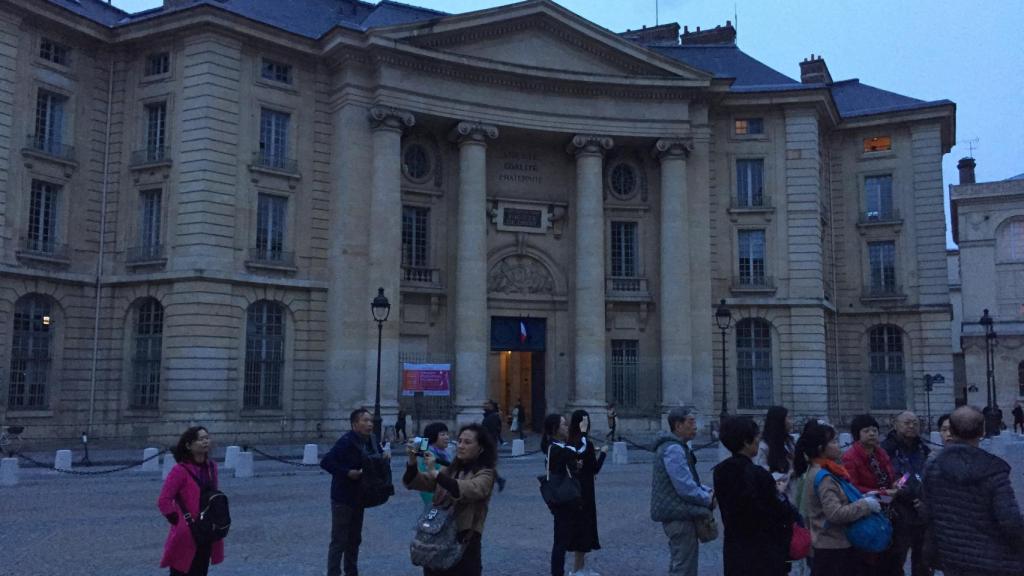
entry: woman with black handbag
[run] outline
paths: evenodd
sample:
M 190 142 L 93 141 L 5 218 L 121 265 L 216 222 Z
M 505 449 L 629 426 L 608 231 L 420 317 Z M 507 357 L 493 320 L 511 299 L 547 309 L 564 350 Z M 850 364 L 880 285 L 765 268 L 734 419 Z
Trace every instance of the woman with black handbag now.
M 586 569 L 585 564 L 586 553 L 601 549 L 597 525 L 595 479 L 602 467 L 608 452 L 607 445 L 598 450 L 589 438 L 590 424 L 590 414 L 584 410 L 575 410 L 571 417 L 569 429 L 569 445 L 577 451 L 582 464 L 577 475 L 580 483 L 581 491 L 581 501 L 578 518 L 573 527 L 573 533 L 567 550 L 574 552 L 573 573 L 578 576 L 600 576 L 596 571 Z
M 580 517 L 581 505 L 579 482 L 576 477 L 583 464 L 577 450 L 566 443 L 568 435 L 568 426 L 564 417 L 559 414 L 549 414 L 544 421 L 541 447 L 546 455 L 546 475 L 541 477 L 542 483 L 542 494 L 554 518 L 554 530 L 551 554 L 551 576 L 565 576 L 565 556 Z

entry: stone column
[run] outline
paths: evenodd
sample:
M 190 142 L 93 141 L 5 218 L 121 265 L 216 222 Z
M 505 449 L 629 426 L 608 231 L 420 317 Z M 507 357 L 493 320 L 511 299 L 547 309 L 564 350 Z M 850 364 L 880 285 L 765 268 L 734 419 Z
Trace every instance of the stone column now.
M 575 248 L 575 348 L 574 352 L 575 372 L 575 386 L 572 405 L 590 409 L 592 426 L 603 425 L 605 419 L 600 417 L 606 404 L 605 259 L 603 196 L 603 155 L 614 145 L 610 137 L 588 135 L 576 135 L 568 148 L 576 157 Z
M 692 141 L 677 139 L 661 139 L 656 142 L 654 152 L 661 162 L 659 259 L 660 280 L 658 304 L 661 345 L 661 379 L 663 411 L 678 406 L 694 404 L 692 339 L 690 258 L 686 224 L 688 207 L 687 158 L 693 147 Z
M 497 138 L 499 130 L 495 126 L 471 122 L 460 122 L 452 132 L 452 138 L 459 143 L 459 184 L 456 255 L 455 318 L 455 389 L 459 423 L 478 420 L 486 397 L 489 320 L 487 308 L 487 267 L 486 140 Z
M 381 361 L 381 397 L 382 413 L 389 414 L 395 412 L 398 382 L 398 360 L 400 324 L 401 235 L 402 225 L 401 174 L 401 138 L 403 130 L 414 125 L 415 119 L 410 112 L 384 107 L 375 107 L 370 110 L 373 147 L 370 208 L 369 277 L 370 292 L 365 295 L 365 311 L 368 330 L 366 343 L 367 359 L 367 375 L 366 390 L 367 406 L 372 408 L 375 396 L 378 329 L 370 310 L 370 302 L 376 295 L 378 287 L 382 287 L 391 305 L 390 317 L 383 325 Z

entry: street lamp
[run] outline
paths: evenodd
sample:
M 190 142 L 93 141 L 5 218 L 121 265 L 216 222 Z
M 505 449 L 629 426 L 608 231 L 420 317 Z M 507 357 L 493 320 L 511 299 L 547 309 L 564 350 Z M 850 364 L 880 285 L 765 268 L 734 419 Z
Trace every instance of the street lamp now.
M 378 324 L 378 343 L 377 360 L 376 387 L 373 422 L 375 436 L 378 443 L 381 438 L 382 426 L 380 396 L 381 388 L 381 364 L 382 342 L 382 330 L 383 324 L 388 318 L 391 306 L 388 300 L 385 296 L 383 287 L 378 287 L 378 295 L 371 301 L 371 311 L 374 319 Z
M 731 324 L 732 320 L 731 311 L 727 308 L 725 299 L 721 299 L 719 304 L 715 312 L 715 320 L 717 325 L 721 332 L 722 368 L 722 395 L 720 421 L 728 417 L 726 357 L 726 334 Z
M 945 379 L 943 375 L 939 374 L 924 374 L 924 380 L 926 396 L 926 411 L 927 425 L 926 430 L 931 433 L 930 393 L 933 392 L 935 385 L 941 385 L 945 383 Z
M 1001 419 L 998 412 L 998 406 L 994 375 L 994 348 L 997 343 L 993 320 L 988 309 L 984 309 L 982 317 L 979 322 L 982 326 L 985 332 L 986 370 L 987 401 L 986 436 L 1000 435 Z

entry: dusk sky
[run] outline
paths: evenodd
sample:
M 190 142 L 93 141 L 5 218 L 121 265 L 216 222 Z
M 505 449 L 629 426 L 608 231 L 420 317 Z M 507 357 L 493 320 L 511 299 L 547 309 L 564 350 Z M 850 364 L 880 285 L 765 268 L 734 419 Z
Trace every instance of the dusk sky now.
M 1024 172 L 1024 0 L 1004 0 L 979 3 L 943 0 L 864 0 L 857 2 L 790 0 L 784 2 L 708 0 L 562 0 L 558 3 L 599 25 L 616 32 L 653 25 L 658 21 L 705 28 L 736 20 L 740 49 L 789 77 L 799 78 L 799 61 L 813 54 L 824 56 L 834 80 L 857 78 L 866 84 L 924 100 L 950 99 L 957 104 L 956 145 L 944 160 L 944 187 L 958 182 L 956 160 L 970 154 L 970 140 L 978 139 L 974 146 L 978 181 L 1001 180 Z M 411 4 L 453 13 L 482 9 L 510 3 L 496 0 L 409 0 Z M 114 5 L 131 12 L 160 6 L 163 0 L 113 0 Z

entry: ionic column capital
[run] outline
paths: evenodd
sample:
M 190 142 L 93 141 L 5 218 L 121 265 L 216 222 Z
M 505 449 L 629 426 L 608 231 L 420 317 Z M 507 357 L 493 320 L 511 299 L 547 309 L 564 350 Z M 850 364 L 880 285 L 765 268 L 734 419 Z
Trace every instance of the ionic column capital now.
M 614 146 L 614 142 L 612 138 L 607 136 L 581 134 L 573 137 L 567 148 L 567 152 L 578 157 L 582 155 L 602 155 Z
M 469 143 L 486 145 L 487 139 L 496 139 L 499 135 L 499 130 L 497 126 L 473 121 L 461 121 L 452 130 L 449 137 L 453 142 L 457 142 L 460 146 Z
M 660 160 L 664 160 L 667 158 L 680 158 L 685 160 L 694 149 L 694 144 L 692 139 L 687 139 L 678 138 L 674 139 L 661 139 L 657 140 L 652 151 L 654 157 Z
M 370 123 L 373 130 L 392 130 L 400 132 L 407 128 L 415 125 L 415 117 L 411 112 L 391 107 L 381 106 L 375 106 L 370 109 L 369 116 Z

